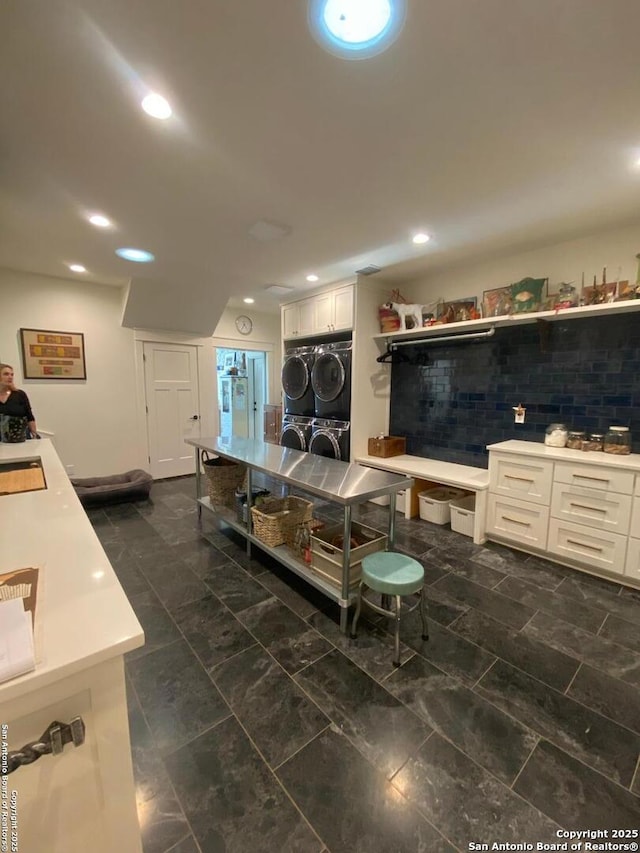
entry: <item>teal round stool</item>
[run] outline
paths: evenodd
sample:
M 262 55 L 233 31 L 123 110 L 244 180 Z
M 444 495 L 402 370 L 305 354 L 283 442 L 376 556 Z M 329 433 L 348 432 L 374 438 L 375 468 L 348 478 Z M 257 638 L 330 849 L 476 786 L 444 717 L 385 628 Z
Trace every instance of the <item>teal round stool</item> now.
M 353 620 L 351 634 L 352 639 L 357 638 L 357 624 L 363 603 L 376 612 L 395 619 L 395 657 L 393 662 L 395 666 L 400 666 L 400 633 L 401 601 L 402 597 L 417 594 L 419 598 L 415 605 L 405 612 L 409 613 L 419 606 L 422 620 L 422 637 L 425 641 L 429 639 L 426 615 L 426 600 L 424 592 L 424 568 L 418 561 L 399 552 L 381 551 L 364 557 L 361 566 L 362 577 L 358 589 L 357 605 Z M 376 604 L 362 595 L 367 589 L 382 594 L 381 606 Z M 390 597 L 394 602 L 394 610 L 386 606 Z

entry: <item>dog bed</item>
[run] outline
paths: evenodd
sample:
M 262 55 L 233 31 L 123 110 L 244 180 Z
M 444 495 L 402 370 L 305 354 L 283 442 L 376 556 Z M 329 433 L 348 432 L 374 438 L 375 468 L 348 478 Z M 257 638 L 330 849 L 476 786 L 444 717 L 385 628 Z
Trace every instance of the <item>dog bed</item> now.
M 122 474 L 92 478 L 71 478 L 71 482 L 83 506 L 88 507 L 93 507 L 133 500 L 148 498 L 153 481 L 152 476 L 144 470 L 135 469 Z

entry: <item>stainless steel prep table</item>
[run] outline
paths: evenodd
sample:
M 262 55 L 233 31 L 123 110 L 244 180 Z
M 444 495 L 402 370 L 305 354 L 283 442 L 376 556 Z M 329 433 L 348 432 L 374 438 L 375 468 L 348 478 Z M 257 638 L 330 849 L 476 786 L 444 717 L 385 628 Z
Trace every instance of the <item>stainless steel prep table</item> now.
M 248 554 L 253 543 L 336 602 L 341 606 L 340 629 L 346 633 L 349 607 L 357 594 L 349 590 L 350 537 L 352 514 L 352 507 L 376 497 L 388 495 L 390 499 L 388 533 L 389 549 L 394 545 L 396 493 L 413 485 L 413 480 L 402 475 L 384 472 L 250 439 L 213 437 L 185 440 L 195 448 L 196 484 L 199 518 L 203 507 L 214 512 L 230 526 L 246 537 Z M 279 481 L 340 505 L 344 508 L 344 540 L 342 582 L 340 590 L 316 575 L 285 546 L 270 547 L 253 534 L 250 507 L 253 471 L 259 471 Z M 208 497 L 202 497 L 200 457 L 200 450 L 245 464 L 248 470 L 247 493 L 248 500 L 247 525 L 239 523 L 234 512 L 213 508 Z

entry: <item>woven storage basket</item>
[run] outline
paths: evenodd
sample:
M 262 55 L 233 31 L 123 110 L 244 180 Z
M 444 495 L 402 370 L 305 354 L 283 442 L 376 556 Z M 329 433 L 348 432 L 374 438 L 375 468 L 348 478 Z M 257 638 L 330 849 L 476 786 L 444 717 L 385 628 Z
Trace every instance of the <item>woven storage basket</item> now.
M 243 483 L 247 472 L 246 465 L 238 463 L 219 457 L 210 459 L 206 451 L 202 451 L 202 466 L 208 482 L 208 494 L 212 505 L 221 505 L 235 510 L 235 491 Z
M 313 506 L 311 502 L 295 496 L 288 496 L 284 498 L 276 498 L 265 500 L 260 507 L 252 507 L 251 510 L 254 535 L 270 547 L 275 547 L 293 541 L 296 527 L 303 522 L 311 520 Z

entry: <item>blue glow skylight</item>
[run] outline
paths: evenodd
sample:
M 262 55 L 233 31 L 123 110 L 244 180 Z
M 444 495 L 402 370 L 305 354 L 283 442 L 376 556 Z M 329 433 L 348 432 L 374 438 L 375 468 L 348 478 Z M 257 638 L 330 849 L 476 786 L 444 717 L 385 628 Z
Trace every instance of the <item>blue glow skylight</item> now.
M 119 248 L 115 250 L 116 255 L 126 260 L 138 263 L 148 263 L 154 261 L 155 257 L 152 253 L 145 250 L 134 248 L 124 247 L 126 248 Z
M 367 58 L 384 50 L 393 42 L 401 30 L 404 19 L 404 0 L 310 0 L 309 9 L 309 19 L 313 34 L 325 48 L 342 57 L 353 59 Z

